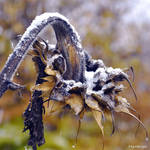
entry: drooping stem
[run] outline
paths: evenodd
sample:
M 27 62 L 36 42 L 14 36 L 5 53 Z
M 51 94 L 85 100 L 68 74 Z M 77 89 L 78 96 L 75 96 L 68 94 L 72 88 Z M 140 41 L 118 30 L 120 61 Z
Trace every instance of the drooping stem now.
M 10 56 L 9 56 L 7 61 L 5 65 L 0 74 L 0 98 L 4 93 L 4 92 L 10 88 L 11 87 L 15 87 L 15 85 L 18 89 L 20 86 L 14 83 L 12 83 L 12 80 L 15 73 L 20 64 L 26 55 L 29 49 L 29 48 L 35 40 L 38 35 L 46 26 L 50 24 L 53 28 L 55 32 L 57 40 L 57 45 L 60 45 L 64 43 L 61 41 L 68 37 L 71 42 L 78 50 L 81 49 L 80 41 L 78 35 L 75 31 L 74 29 L 65 17 L 57 13 L 45 13 L 41 15 L 36 17 L 31 24 L 27 29 L 23 35 L 21 39 Z

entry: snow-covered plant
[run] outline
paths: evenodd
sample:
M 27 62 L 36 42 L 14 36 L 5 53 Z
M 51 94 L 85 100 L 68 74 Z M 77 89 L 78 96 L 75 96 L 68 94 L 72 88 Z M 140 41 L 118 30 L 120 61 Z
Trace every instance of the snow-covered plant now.
M 37 78 L 35 86 L 32 89 L 32 98 L 24 114 L 24 123 L 25 127 L 23 131 L 30 130 L 30 138 L 28 144 L 32 146 L 34 150 L 45 142 L 43 130 L 43 121 L 42 116 L 45 110 L 44 107 L 44 103 L 49 103 L 49 107 L 51 107 L 51 112 L 54 112 L 58 110 L 63 109 L 68 106 L 75 112 L 81 119 L 86 111 L 91 111 L 104 136 L 103 126 L 103 122 L 106 112 L 110 114 L 112 118 L 113 129 L 112 134 L 115 130 L 115 125 L 114 112 L 122 112 L 134 117 L 144 128 L 148 138 L 148 134 L 142 122 L 134 115 L 129 111 L 135 111 L 128 102 L 126 98 L 122 97 L 120 94 L 124 89 L 122 81 L 126 80 L 129 84 L 137 100 L 135 92 L 130 81 L 127 73 L 128 69 L 113 68 L 105 66 L 105 65 L 101 59 L 96 60 L 92 59 L 82 47 L 79 36 L 73 27 L 65 17 L 57 13 L 45 13 L 35 18 L 35 19 L 23 35 L 21 39 L 13 52 L 10 56 L 0 75 L 0 97 L 8 88 L 13 89 L 17 89 L 22 86 L 16 84 L 11 81 L 16 70 L 22 60 L 27 53 L 29 48 L 32 49 L 29 53 L 32 57 L 33 62 L 34 62 L 37 74 Z M 48 24 L 52 25 L 55 32 L 57 41 L 56 45 L 53 45 L 37 36 L 42 29 Z

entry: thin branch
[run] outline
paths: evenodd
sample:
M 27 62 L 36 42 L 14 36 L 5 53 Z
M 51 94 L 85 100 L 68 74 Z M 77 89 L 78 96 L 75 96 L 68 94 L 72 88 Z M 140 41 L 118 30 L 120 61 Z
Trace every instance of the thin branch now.
M 62 45 L 64 40 L 67 38 L 69 38 L 69 40 L 73 46 L 74 45 L 79 51 L 81 48 L 81 46 L 78 34 L 76 32 L 72 26 L 65 17 L 57 13 L 45 13 L 41 15 L 36 17 L 31 24 L 27 29 L 23 35 L 21 39 L 10 56 L 9 56 L 7 61 L 5 65 L 0 74 L 0 98 L 4 93 L 4 92 L 8 90 L 12 85 L 16 85 L 17 88 L 21 87 L 20 86 L 14 83 L 12 83 L 12 80 L 17 69 L 20 65 L 20 64 L 26 55 L 28 51 L 30 46 L 32 46 L 33 43 L 38 35 L 46 26 L 50 24 L 53 28 L 55 32 L 57 40 L 57 45 L 61 47 L 63 47 Z

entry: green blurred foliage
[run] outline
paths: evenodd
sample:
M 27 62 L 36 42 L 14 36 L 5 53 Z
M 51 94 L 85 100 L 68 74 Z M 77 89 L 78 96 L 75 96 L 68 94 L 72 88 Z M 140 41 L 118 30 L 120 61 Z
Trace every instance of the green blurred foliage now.
M 86 50 L 96 59 L 101 58 L 108 66 L 125 68 L 132 66 L 135 72 L 135 78 L 134 87 L 138 96 L 139 101 L 136 103 L 129 87 L 124 94 L 129 100 L 134 107 L 141 115 L 142 120 L 149 131 L 150 131 L 149 125 L 150 125 L 149 113 L 150 103 L 149 101 L 150 97 L 149 93 L 150 91 L 149 65 L 146 65 L 141 62 L 142 45 L 138 44 L 134 46 L 134 50 L 129 52 L 125 50 L 131 48 L 128 44 L 122 51 L 113 51 L 111 45 L 115 38 L 115 33 L 117 29 L 114 28 L 115 24 L 122 13 L 118 11 L 118 14 L 108 7 L 101 7 L 100 11 L 95 14 L 99 17 L 92 21 L 97 22 L 100 32 L 95 32 L 92 28 L 92 23 L 87 25 L 86 20 L 82 22 L 82 16 L 77 8 L 83 3 L 78 0 L 52 2 L 35 0 L 1 0 L 0 5 L 0 68 L 2 68 L 6 61 L 8 56 L 12 51 L 18 40 L 17 35 L 23 34 L 26 29 L 37 14 L 43 13 L 45 11 L 57 11 L 69 17 L 74 26 L 77 26 L 77 30 L 81 31 L 82 43 Z M 26 90 L 13 92 L 11 91 L 6 92 L 0 101 L 0 150 L 28 150 L 31 148 L 26 146 L 27 145 L 28 133 L 22 133 L 23 127 L 23 122 L 22 115 L 29 101 L 31 94 L 30 89 L 34 84 L 36 77 L 35 70 L 30 56 L 27 56 L 19 68 L 15 76 L 14 81 L 27 87 Z M 62 115 L 54 114 L 48 114 L 44 116 L 45 130 L 46 143 L 38 149 L 41 150 L 69 150 L 73 149 L 84 150 L 97 150 L 102 148 L 102 136 L 99 128 L 93 119 L 90 113 L 86 114 L 81 123 L 81 128 L 78 137 L 78 141 L 76 146 L 76 137 L 78 125 L 78 120 L 70 111 Z M 116 119 L 118 130 L 113 136 L 110 136 L 112 128 L 109 117 L 104 124 L 105 135 L 104 140 L 105 146 L 105 150 L 128 150 L 130 145 L 145 145 L 144 139 L 145 137 L 143 129 L 139 128 L 137 135 L 134 136 L 137 126 L 137 122 L 129 117 L 124 115 L 116 115 Z M 73 11 L 77 10 L 78 14 L 78 20 L 75 16 L 72 20 L 73 15 L 69 13 L 73 8 Z M 92 15 L 87 11 L 85 11 L 84 16 L 87 20 Z M 113 24 L 112 29 L 107 32 L 107 26 L 112 23 Z M 95 20 L 99 18 L 100 22 Z M 46 7 L 47 3 L 50 8 Z M 51 39 L 51 37 L 45 37 L 47 38 Z M 111 0 L 110 5 L 113 3 Z M 78 28 L 82 25 L 81 29 Z M 116 1 L 115 4 L 119 1 Z M 82 9 L 86 9 L 86 7 Z

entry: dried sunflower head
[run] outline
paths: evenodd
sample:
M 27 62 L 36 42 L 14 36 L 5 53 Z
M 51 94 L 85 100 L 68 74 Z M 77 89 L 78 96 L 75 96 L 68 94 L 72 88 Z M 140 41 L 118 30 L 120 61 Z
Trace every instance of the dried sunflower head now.
M 33 90 L 38 90 L 42 92 L 41 96 L 42 96 L 44 102 L 51 101 L 48 106 L 51 108 L 51 112 L 54 112 L 65 107 L 67 104 L 74 111 L 76 115 L 82 116 L 81 114 L 87 110 L 91 111 L 103 134 L 104 135 L 102 120 L 105 118 L 105 112 L 109 113 L 112 117 L 113 129 L 112 134 L 115 130 L 114 119 L 114 112 L 122 112 L 127 114 L 131 116 L 137 120 L 144 128 L 146 130 L 142 122 L 134 115 L 129 111 L 133 109 L 125 98 L 121 97 L 120 94 L 124 89 L 124 85 L 120 83 L 125 80 L 129 83 L 129 84 L 132 89 L 136 99 L 137 99 L 135 92 L 132 86 L 128 76 L 122 69 L 118 68 L 106 67 L 102 60 L 94 60 L 84 51 L 82 51 L 82 55 L 80 55 L 80 59 L 84 60 L 84 63 L 80 64 L 80 63 L 76 61 L 76 55 L 73 57 L 74 52 L 69 49 L 67 49 L 70 53 L 65 55 L 61 53 L 57 47 L 53 46 L 53 49 L 49 44 L 42 40 L 36 40 L 34 48 L 34 52 L 37 52 L 35 57 L 35 53 L 32 58 L 39 56 L 45 65 L 44 73 L 47 75 L 43 78 L 46 81 L 34 86 Z M 72 78 L 70 78 L 70 74 L 66 75 L 67 68 L 73 66 L 71 65 L 78 67 L 78 65 L 82 65 L 82 70 L 79 71 L 83 73 L 83 81 L 79 78 L 74 79 L 72 74 Z M 52 109 L 52 105 L 55 105 L 55 108 Z M 148 136 L 147 130 L 145 135 Z M 68 64 L 69 60 L 72 62 Z M 44 42 L 45 46 L 42 46 Z M 36 69 L 40 71 L 40 68 Z M 68 58 L 65 56 L 68 55 Z

